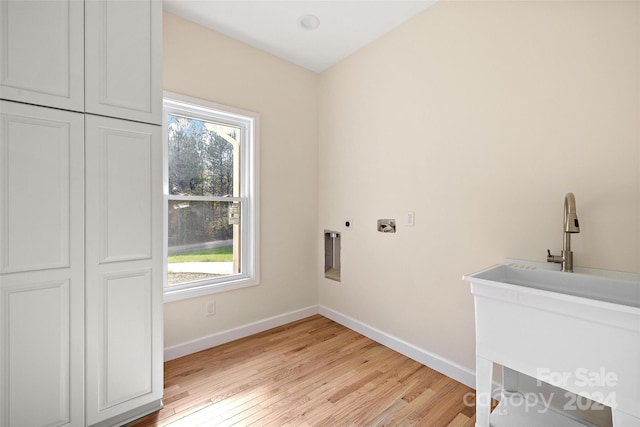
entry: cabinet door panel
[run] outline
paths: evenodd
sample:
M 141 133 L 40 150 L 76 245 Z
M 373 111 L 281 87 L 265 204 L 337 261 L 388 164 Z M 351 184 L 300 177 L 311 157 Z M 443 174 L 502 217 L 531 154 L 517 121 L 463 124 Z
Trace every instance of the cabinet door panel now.
M 152 323 L 151 312 L 152 291 L 151 286 L 151 269 L 144 269 L 117 274 L 105 275 L 102 280 L 104 301 L 103 299 L 104 320 L 101 330 L 106 347 L 103 364 L 106 368 L 103 373 L 100 391 L 103 395 L 101 399 L 104 406 L 100 410 L 152 392 L 151 373 L 151 327 Z
M 7 290 L 5 295 L 6 301 L 7 348 L 9 349 L 7 361 L 9 406 L 8 404 L 9 426 L 37 426 L 66 424 L 70 421 L 70 404 L 68 391 L 70 382 L 69 349 L 69 311 L 68 280 L 57 283 L 45 283 L 35 287 Z M 36 411 L 32 410 L 34 403 L 38 402 Z
M 83 240 L 84 194 L 83 118 L 82 114 L 4 101 L 0 101 L 0 425 L 15 426 L 84 426 L 84 251 Z
M 151 204 L 153 175 L 151 162 L 152 134 L 148 132 L 114 127 L 98 126 L 97 133 L 98 168 L 99 204 L 98 214 L 100 259 L 100 263 L 151 258 Z
M 79 184 L 71 181 L 72 141 L 81 146 L 83 121 L 81 115 L 10 103 L 3 103 L 0 127 L 2 138 L 0 142 L 0 199 L 4 208 L 0 211 L 0 225 L 3 238 L 0 244 L 0 272 L 4 273 L 53 268 L 69 267 L 70 259 L 71 196 L 72 186 Z
M 105 422 L 124 413 L 159 400 L 162 395 L 162 338 L 161 334 L 162 284 L 161 274 L 162 228 L 161 128 L 158 126 L 92 115 L 86 115 L 86 233 L 87 385 L 87 421 L 89 425 Z
M 83 2 L 75 0 L 33 0 L 29 1 L 5 0 L 0 3 L 0 92 L 0 97 L 7 99 L 79 111 L 84 110 L 84 11 Z
M 151 123 L 161 124 L 161 96 L 162 92 L 161 71 L 161 36 L 162 5 L 161 0 L 109 1 L 101 0 L 86 0 L 86 82 L 86 112 Z

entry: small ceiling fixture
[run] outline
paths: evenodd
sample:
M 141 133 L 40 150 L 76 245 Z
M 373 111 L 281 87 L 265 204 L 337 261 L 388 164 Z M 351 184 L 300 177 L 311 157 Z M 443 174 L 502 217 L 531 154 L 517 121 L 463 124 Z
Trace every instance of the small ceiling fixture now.
M 313 15 L 302 15 L 298 20 L 298 26 L 302 28 L 302 29 L 309 30 L 309 31 L 314 30 L 319 27 L 320 23 L 320 19 L 317 16 Z

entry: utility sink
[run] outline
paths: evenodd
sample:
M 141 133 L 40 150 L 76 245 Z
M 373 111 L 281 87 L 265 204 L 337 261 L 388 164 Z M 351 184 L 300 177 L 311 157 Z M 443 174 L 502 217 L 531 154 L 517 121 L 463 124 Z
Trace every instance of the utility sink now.
M 557 264 L 507 259 L 502 263 L 463 277 L 470 285 L 474 297 L 476 317 L 476 362 L 477 416 L 476 426 L 481 427 L 514 425 L 523 426 L 522 417 L 532 417 L 532 425 L 548 425 L 547 421 L 534 419 L 549 412 L 542 408 L 523 412 L 522 408 L 500 408 L 489 416 L 493 363 L 501 364 L 509 372 L 520 372 L 612 408 L 613 426 L 618 427 L 640 427 L 640 274 L 627 273 L 575 267 L 573 273 L 561 272 Z M 567 417 L 567 426 L 582 425 Z M 514 422 L 508 423 L 509 414 Z
M 573 273 L 561 273 L 558 264 L 530 262 L 532 261 L 508 260 L 503 263 L 462 278 L 473 283 L 487 282 L 521 286 L 533 289 L 564 294 L 588 299 L 640 308 L 640 275 L 636 274 L 576 267 Z

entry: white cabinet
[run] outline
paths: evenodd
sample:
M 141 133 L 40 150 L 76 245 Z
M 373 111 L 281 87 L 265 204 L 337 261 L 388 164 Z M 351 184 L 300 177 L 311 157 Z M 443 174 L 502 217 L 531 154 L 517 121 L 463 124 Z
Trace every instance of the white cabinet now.
M 161 122 L 162 100 L 161 74 L 162 0 L 0 0 L 0 427 L 117 425 L 160 408 L 163 389 L 161 241 L 162 237 Z
M 86 252 L 87 402 L 87 424 L 93 425 L 148 405 L 148 411 L 160 408 L 163 387 L 162 358 L 162 296 L 161 277 L 162 227 L 161 128 L 157 126 L 86 114 Z
M 85 111 L 90 113 L 150 123 L 161 124 L 162 94 L 161 74 L 152 70 L 161 70 L 162 32 L 161 28 L 162 14 L 162 0 L 109 1 L 101 0 L 85 0 L 86 42 L 86 98 Z
M 0 8 L 0 97 L 11 100 L 161 125 L 162 82 L 161 77 L 162 37 L 162 0 L 85 0 L 1 0 Z
M 84 257 L 83 246 L 84 188 L 83 128 L 84 118 L 82 114 L 4 101 L 0 101 L 0 391 L 0 426 L 84 426 Z
M 35 0 L 29 1 L 1 0 L 0 8 L 0 97 L 6 99 L 78 111 L 83 111 L 84 103 L 84 8 L 82 1 L 72 0 Z

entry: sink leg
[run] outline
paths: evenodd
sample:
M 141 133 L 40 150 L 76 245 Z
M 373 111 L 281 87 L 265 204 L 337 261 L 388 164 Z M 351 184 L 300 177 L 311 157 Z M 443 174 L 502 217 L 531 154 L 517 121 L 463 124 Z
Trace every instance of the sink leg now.
M 512 393 L 518 391 L 518 382 L 519 378 L 518 376 L 518 372 L 511 369 L 503 366 L 502 370 L 503 374 L 503 391 Z
M 493 369 L 493 362 L 478 356 L 476 358 L 476 427 L 490 427 L 491 396 Z
M 640 418 L 633 416 L 616 409 L 612 409 L 612 423 L 613 427 L 640 427 Z

